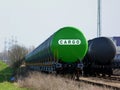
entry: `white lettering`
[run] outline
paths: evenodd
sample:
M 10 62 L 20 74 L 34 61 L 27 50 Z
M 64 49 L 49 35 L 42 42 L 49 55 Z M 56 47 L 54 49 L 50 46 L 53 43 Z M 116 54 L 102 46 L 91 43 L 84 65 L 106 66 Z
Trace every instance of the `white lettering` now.
M 58 39 L 58 44 L 61 45 L 80 45 L 81 44 L 81 40 L 79 39 L 60 39 L 59 41 Z

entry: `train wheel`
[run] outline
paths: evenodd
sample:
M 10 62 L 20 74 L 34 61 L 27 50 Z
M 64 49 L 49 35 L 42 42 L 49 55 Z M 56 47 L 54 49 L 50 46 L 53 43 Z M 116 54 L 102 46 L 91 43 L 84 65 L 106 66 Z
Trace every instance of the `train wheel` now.
M 78 69 L 76 72 L 76 80 L 79 80 L 80 75 L 80 71 Z

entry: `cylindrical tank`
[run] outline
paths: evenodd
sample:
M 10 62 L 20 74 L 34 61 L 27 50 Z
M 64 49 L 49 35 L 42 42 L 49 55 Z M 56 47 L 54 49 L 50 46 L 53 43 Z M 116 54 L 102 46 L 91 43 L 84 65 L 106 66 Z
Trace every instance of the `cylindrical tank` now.
M 65 27 L 63 28 L 62 28 L 56 32 L 44 42 L 40 45 L 32 52 L 25 57 L 25 61 L 28 62 L 32 62 L 30 61 L 38 62 L 36 61 L 40 62 L 42 60 L 46 60 L 48 59 L 56 61 L 61 60 L 63 62 L 67 63 L 71 63 L 75 62 L 79 60 L 82 60 L 86 53 L 88 48 L 88 42 L 87 42 L 85 37 L 83 33 L 78 29 L 73 27 Z M 54 60 L 55 59 L 57 60 Z
M 104 37 L 98 37 L 100 38 L 96 38 L 91 40 L 90 39 L 88 43 L 89 43 L 88 53 L 87 54 L 91 60 L 91 61 L 96 63 L 99 64 L 106 64 L 111 63 L 113 59 L 115 56 L 116 52 L 116 48 L 113 42 L 110 38 Z

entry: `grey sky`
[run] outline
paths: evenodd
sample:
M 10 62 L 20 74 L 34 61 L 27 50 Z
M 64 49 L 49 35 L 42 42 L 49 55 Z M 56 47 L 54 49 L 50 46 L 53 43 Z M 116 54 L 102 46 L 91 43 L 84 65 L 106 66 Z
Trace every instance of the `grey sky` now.
M 0 0 L 0 50 L 1 52 L 4 48 L 4 42 L 5 38 L 11 38 L 11 36 L 16 36 L 18 40 L 18 42 L 26 46 L 30 46 L 32 45 L 36 46 L 43 42 L 46 39 L 52 34 L 60 28 L 66 26 L 74 26 L 81 29 L 81 30 L 85 35 L 87 39 L 93 38 L 96 37 L 97 33 L 97 7 L 97 0 Z M 120 0 L 102 0 L 102 36 L 111 36 L 109 37 L 116 36 L 120 36 Z

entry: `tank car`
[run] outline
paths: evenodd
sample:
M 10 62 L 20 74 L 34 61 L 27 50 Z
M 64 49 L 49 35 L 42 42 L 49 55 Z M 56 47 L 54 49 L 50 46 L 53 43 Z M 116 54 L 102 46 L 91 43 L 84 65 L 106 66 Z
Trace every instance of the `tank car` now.
M 112 64 L 113 64 L 113 68 L 116 69 L 120 69 L 120 54 L 116 54 L 114 60 Z
M 27 55 L 26 54 L 25 61 L 27 66 L 32 69 L 43 71 L 50 72 L 63 73 L 80 73 L 81 69 L 83 66 L 83 64 L 81 62 L 83 59 L 87 51 L 88 47 L 88 43 L 83 33 L 78 29 L 74 27 L 64 27 L 62 28 L 56 32 L 51 36 L 44 42 L 37 47 L 37 48 Z
M 108 75 L 110 76 L 112 73 L 112 63 L 116 53 L 116 48 L 112 40 L 106 37 L 99 37 L 88 41 L 88 50 L 86 55 L 83 61 L 84 65 L 84 70 L 83 68 L 84 72 L 84 75 L 98 75 L 102 74 L 103 76 Z

